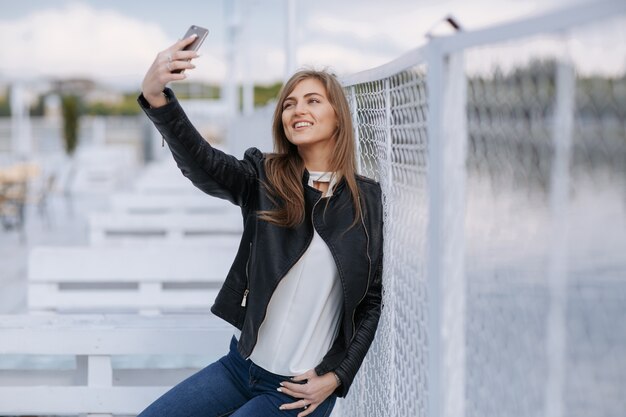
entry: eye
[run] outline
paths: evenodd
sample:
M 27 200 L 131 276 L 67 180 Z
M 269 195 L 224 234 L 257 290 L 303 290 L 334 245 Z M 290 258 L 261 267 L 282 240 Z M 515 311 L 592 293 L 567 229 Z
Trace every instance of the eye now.
M 320 103 L 320 100 L 317 98 L 312 98 L 308 100 L 309 104 L 312 103 Z
M 285 110 L 293 106 L 293 103 L 291 102 L 287 102 L 283 104 L 283 110 Z

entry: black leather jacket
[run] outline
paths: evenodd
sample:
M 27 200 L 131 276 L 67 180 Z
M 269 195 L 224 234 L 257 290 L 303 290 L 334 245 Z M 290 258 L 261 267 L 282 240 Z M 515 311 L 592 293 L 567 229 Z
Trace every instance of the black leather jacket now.
M 374 338 L 381 311 L 383 248 L 383 215 L 381 189 L 377 182 L 361 176 L 356 177 L 361 199 L 363 218 L 362 223 L 350 228 L 355 216 L 351 196 L 344 180 L 337 184 L 331 197 L 323 199 L 320 191 L 308 185 L 308 174 L 306 170 L 302 179 L 305 195 L 306 216 L 304 221 L 294 228 L 279 227 L 257 218 L 257 211 L 275 208 L 260 181 L 267 181 L 264 168 L 264 154 L 254 147 L 246 151 L 242 161 L 211 147 L 194 128 L 171 91 L 165 89 L 169 104 L 152 110 L 143 96 L 139 96 L 139 103 L 167 142 L 180 170 L 197 187 L 208 194 L 228 200 L 241 207 L 244 229 L 238 253 L 210 311 L 242 330 L 237 348 L 243 357 L 248 358 L 256 343 L 260 326 L 264 319 L 269 301 L 279 282 L 307 249 L 313 237 L 313 226 L 327 244 L 335 260 L 343 288 L 343 315 L 338 335 L 329 351 L 315 370 L 318 376 L 333 370 L 343 382 L 335 394 L 345 396 Z

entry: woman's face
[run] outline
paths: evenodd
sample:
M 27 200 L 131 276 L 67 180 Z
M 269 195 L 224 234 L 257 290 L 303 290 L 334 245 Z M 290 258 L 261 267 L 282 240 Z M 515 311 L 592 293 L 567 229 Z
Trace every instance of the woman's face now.
M 332 139 L 337 127 L 337 118 L 335 112 L 328 99 L 326 90 L 322 82 L 315 78 L 307 78 L 298 83 L 282 104 L 282 121 L 285 134 L 289 141 L 298 147 L 302 146 L 319 145 Z

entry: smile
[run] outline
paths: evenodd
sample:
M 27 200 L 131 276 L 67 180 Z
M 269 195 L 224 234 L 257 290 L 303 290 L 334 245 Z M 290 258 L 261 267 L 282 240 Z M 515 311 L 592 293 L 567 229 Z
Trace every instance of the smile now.
M 298 129 L 299 128 L 309 127 L 312 126 L 312 123 L 308 122 L 297 122 L 296 124 L 295 122 L 294 128 Z

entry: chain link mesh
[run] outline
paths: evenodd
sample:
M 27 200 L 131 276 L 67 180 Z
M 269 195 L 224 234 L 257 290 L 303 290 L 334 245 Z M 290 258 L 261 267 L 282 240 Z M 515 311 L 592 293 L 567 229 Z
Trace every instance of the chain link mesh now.
M 350 395 L 339 406 L 342 416 L 375 416 L 400 415 L 423 416 L 426 412 L 426 343 L 424 261 L 427 211 L 426 180 L 426 160 L 427 156 L 425 70 L 417 67 L 383 80 L 357 85 L 348 89 L 349 98 L 353 104 L 353 116 L 360 143 L 360 158 L 361 174 L 380 180 L 384 196 L 385 220 L 385 255 L 383 309 L 379 330 L 374 343 L 355 381 Z
M 626 225 L 626 57 L 621 47 L 621 73 L 607 69 L 616 51 L 592 47 L 626 40 L 626 21 L 623 16 L 548 36 L 539 35 L 509 43 L 488 45 L 464 50 L 467 88 L 467 149 L 464 205 L 457 208 L 464 213 L 465 327 L 465 353 L 463 414 L 476 417 L 527 416 L 622 416 L 626 407 Z M 442 301 L 427 299 L 425 271 L 429 196 L 427 178 L 428 143 L 426 117 L 429 103 L 425 92 L 426 62 L 386 78 L 346 87 L 352 109 L 359 143 L 361 172 L 380 181 L 385 197 L 385 236 L 384 307 L 378 334 L 346 400 L 339 401 L 336 416 L 426 416 L 429 401 L 428 342 L 426 315 L 428 303 Z M 565 102 L 559 88 L 563 68 L 573 74 Z M 562 132 L 563 113 L 573 118 L 571 135 Z M 559 170 L 558 159 L 565 161 L 565 170 Z M 600 64 L 590 66 L 590 55 Z M 565 148 L 558 138 L 565 137 Z
M 468 78 L 468 142 L 466 205 L 465 219 L 467 303 L 466 360 L 466 412 L 468 416 L 541 416 L 544 405 L 543 395 L 547 378 L 546 321 L 549 299 L 547 281 L 551 239 L 550 232 L 550 201 L 549 188 L 554 149 L 551 131 L 551 121 L 555 106 L 555 67 L 537 62 L 527 67 L 518 67 L 506 73 L 496 69 L 492 74 Z

